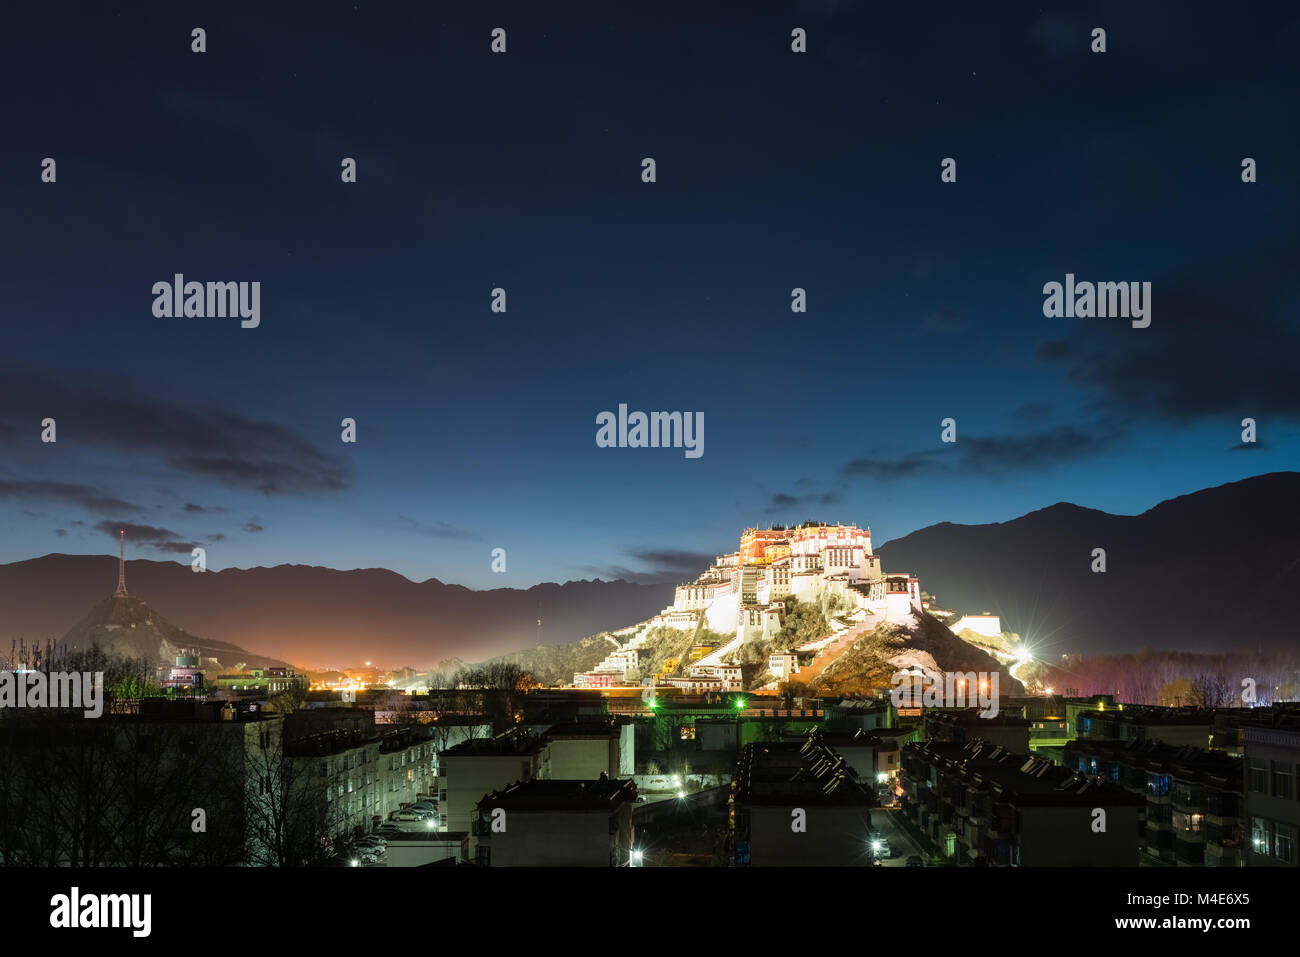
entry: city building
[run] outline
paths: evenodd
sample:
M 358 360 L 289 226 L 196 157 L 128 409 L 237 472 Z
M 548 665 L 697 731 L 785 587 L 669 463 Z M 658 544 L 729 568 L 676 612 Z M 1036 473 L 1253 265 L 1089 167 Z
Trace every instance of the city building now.
M 631 781 L 603 777 L 595 780 L 525 780 L 488 793 L 477 803 L 471 847 L 472 859 L 482 865 L 494 867 L 595 867 L 628 866 L 635 863 L 633 855 L 633 812 L 637 796 L 636 784 Z
M 1243 762 L 1238 756 L 1188 745 L 1175 746 L 1154 740 L 1119 740 L 1079 739 L 1065 745 L 1063 759 L 1065 767 L 1082 774 L 1117 783 L 1145 801 L 1140 818 L 1142 863 L 1148 865 L 1211 866 L 1224 867 L 1241 866 L 1244 862 L 1244 825 Z
M 941 854 L 959 864 L 985 864 L 993 866 L 1135 866 L 1139 858 L 1139 816 L 1144 800 L 1112 782 L 1081 775 L 1045 760 L 975 739 L 963 742 L 929 741 L 903 746 L 901 762 L 901 804 L 904 811 Z
M 1205 747 L 1209 745 L 1214 719 L 1212 711 L 1192 707 L 1174 708 L 1146 705 L 1118 705 L 1113 708 L 1103 703 L 1095 709 L 1080 710 L 1076 718 L 1077 737 L 1107 740 L 1153 739 L 1174 745 L 1189 744 L 1198 747 Z
M 494 737 L 466 740 L 438 753 L 438 794 L 440 826 L 443 831 L 466 832 L 471 830 L 477 804 L 484 795 L 507 787 L 517 782 L 526 782 L 538 778 L 543 762 L 544 741 L 536 736 L 510 730 Z
M 954 634 L 959 635 L 966 629 L 986 637 L 997 638 L 1001 636 L 1002 632 L 999 616 L 985 613 L 980 615 L 964 615 L 949 627 Z
M 1297 835 L 1300 830 L 1300 794 L 1297 790 L 1297 772 L 1300 768 L 1300 715 L 1279 713 L 1270 726 L 1250 726 L 1245 729 L 1245 813 L 1249 829 L 1248 866 L 1298 866 L 1300 855 L 1297 850 Z
M 217 691 L 256 692 L 265 696 L 294 691 L 305 694 L 310 683 L 306 675 L 298 674 L 292 668 L 273 667 L 269 668 L 250 669 L 246 672 L 219 674 L 209 680 L 210 689 Z
M 863 786 L 845 758 L 812 735 L 804 742 L 749 744 L 742 750 L 733 778 L 729 802 L 729 860 L 732 866 L 858 866 L 870 863 L 871 808 L 876 804 L 872 791 Z
M 635 769 L 634 728 L 630 721 L 605 719 L 554 723 L 542 734 L 546 747 L 538 777 L 571 780 L 595 780 L 603 774 L 609 777 L 630 776 Z
M 1028 753 L 1029 747 L 1031 722 L 1018 714 L 1002 712 L 990 717 L 982 716 L 978 708 L 953 709 L 927 708 L 924 713 L 925 737 L 936 741 L 960 743 L 978 739 L 993 745 L 999 745 L 1012 752 L 1022 754 Z

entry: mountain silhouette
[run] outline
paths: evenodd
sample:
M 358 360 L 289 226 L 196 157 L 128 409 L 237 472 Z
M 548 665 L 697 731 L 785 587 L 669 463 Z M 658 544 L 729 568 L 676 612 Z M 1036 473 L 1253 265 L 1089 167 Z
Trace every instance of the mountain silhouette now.
M 1123 517 L 1062 502 L 1007 522 L 981 525 L 936 524 L 879 546 L 886 569 L 913 573 L 944 609 L 1001 615 L 1004 629 L 1019 632 L 1044 657 L 1058 660 L 1061 653 L 1133 651 L 1145 647 L 1194 651 L 1281 650 L 1295 647 L 1294 598 L 1300 591 L 1300 473 L 1279 471 L 1169 499 L 1138 515 Z M 1105 573 L 1093 572 L 1094 549 L 1105 549 Z
M 881 545 L 885 569 L 915 574 L 944 609 L 1001 614 L 1005 629 L 1019 632 L 1043 656 L 1131 651 L 1146 647 L 1203 651 L 1291 649 L 1294 642 L 1292 599 L 1300 590 L 1300 473 L 1279 471 L 1170 499 L 1136 516 L 1120 516 L 1063 502 L 1003 523 L 968 526 L 942 522 Z M 543 644 L 557 645 L 647 619 L 672 602 L 673 586 L 589 581 L 478 591 L 433 580 L 417 583 L 385 569 L 338 570 L 297 564 L 198 573 L 176 562 L 138 560 L 127 562 L 128 589 L 162 620 L 182 623 L 188 645 L 226 643 L 253 660 L 272 656 L 304 667 L 347 666 L 372 658 L 378 665 L 428 667 L 449 656 L 477 661 Z M 110 594 L 117 577 L 116 556 L 51 555 L 0 566 L 0 640 L 43 641 L 62 637 Z M 1106 572 L 1092 572 L 1096 548 L 1105 549 Z
M 377 665 L 427 667 L 452 655 L 471 662 L 539 643 L 538 616 L 542 643 L 565 642 L 650 617 L 672 601 L 673 586 L 591 581 L 540 584 L 530 588 L 477 591 L 433 580 L 417 583 L 386 569 L 338 570 L 314 566 L 286 565 L 194 573 L 188 564 L 163 561 L 127 561 L 127 590 L 162 618 L 182 624 L 187 643 L 222 643 L 246 650 L 250 661 L 264 655 L 305 667 L 350 666 L 372 658 Z M 117 579 L 117 557 L 54 554 L 0 566 L 0 641 L 59 639 L 110 595 Z

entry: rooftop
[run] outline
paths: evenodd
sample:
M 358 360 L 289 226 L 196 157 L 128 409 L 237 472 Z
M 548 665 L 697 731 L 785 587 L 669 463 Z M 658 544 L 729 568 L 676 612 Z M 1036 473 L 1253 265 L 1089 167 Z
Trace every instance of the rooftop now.
M 873 796 L 858 782 L 856 774 L 843 757 L 827 745 L 815 730 L 804 742 L 750 744 L 741 752 L 732 786 L 732 797 L 735 802 L 751 805 L 789 805 L 793 799 L 808 805 L 838 805 L 864 807 L 874 802 Z
M 516 783 L 502 790 L 485 795 L 478 805 L 480 812 L 501 808 L 509 811 L 606 811 L 615 809 L 625 803 L 634 803 L 637 796 L 637 787 L 633 780 L 603 779 L 595 780 L 534 780 Z
M 1031 806 L 1092 805 L 1102 800 L 1110 805 L 1128 805 L 1142 802 L 1143 798 L 1131 794 L 1118 784 L 1078 773 L 1045 759 L 1017 753 L 976 738 L 964 744 L 933 742 L 910 744 L 903 749 L 909 757 L 922 756 L 965 784 L 969 789 L 988 791 L 995 800 L 1020 807 Z
M 575 720 L 566 722 L 558 722 L 546 730 L 544 737 L 548 740 L 574 738 L 614 738 L 619 736 L 621 732 L 621 724 L 612 720 Z
M 512 730 L 490 738 L 469 739 L 440 752 L 441 757 L 505 756 L 514 755 L 530 755 L 539 753 L 545 744 L 541 739 L 531 734 Z

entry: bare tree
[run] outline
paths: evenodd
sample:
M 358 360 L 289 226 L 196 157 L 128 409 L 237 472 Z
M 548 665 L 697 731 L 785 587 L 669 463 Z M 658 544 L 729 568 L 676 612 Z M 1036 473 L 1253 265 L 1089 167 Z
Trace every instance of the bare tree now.
M 1226 680 L 1221 674 L 1207 671 L 1201 671 L 1191 681 L 1189 695 L 1190 703 L 1201 708 L 1219 708 L 1225 706 L 1232 697 L 1232 692 Z
M 336 839 L 346 828 L 347 822 L 340 796 L 327 791 L 333 784 L 328 775 L 320 771 L 323 765 L 319 756 L 314 760 L 304 753 L 294 753 L 278 723 L 267 722 L 259 731 L 255 745 L 247 749 L 244 780 L 249 862 L 259 866 L 294 867 L 324 864 L 334 853 Z

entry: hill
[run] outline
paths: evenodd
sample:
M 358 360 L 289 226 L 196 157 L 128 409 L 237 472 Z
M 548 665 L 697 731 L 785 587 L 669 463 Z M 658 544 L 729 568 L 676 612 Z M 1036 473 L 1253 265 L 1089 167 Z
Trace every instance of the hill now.
M 1294 643 L 1293 598 L 1300 591 L 1300 473 L 1280 471 L 1170 499 L 1138 515 L 1123 517 L 1062 502 L 1007 522 L 972 526 L 939 523 L 878 547 L 887 567 L 912 573 L 947 607 L 1001 615 L 1004 629 L 1020 633 L 1038 652 L 1124 652 L 1146 647 L 1207 651 L 1247 647 L 1280 650 Z M 1105 548 L 1106 572 L 1091 571 L 1095 548 Z
M 95 645 L 105 651 L 133 658 L 144 658 L 159 664 L 171 664 L 182 649 L 194 649 L 205 661 L 222 669 L 232 669 L 238 666 L 257 668 L 284 666 L 286 662 L 252 653 L 231 644 L 200 638 L 176 626 L 160 615 L 137 597 L 109 597 L 95 606 L 88 615 L 70 629 L 63 639 L 70 651 L 88 650 Z
M 892 687 L 892 675 L 901 670 L 918 667 L 926 671 L 971 672 L 999 673 L 998 690 L 1001 695 L 1024 694 L 1024 689 L 995 658 L 958 637 L 931 615 L 922 612 L 903 619 L 881 623 L 858 639 L 810 683 L 809 690 L 820 695 L 865 694 L 876 688 Z
M 499 656 L 483 663 L 503 662 L 518 665 L 542 684 L 568 684 L 576 672 L 584 672 L 592 669 L 617 647 L 617 642 L 606 633 L 585 637 L 575 642 L 553 645 L 543 645 Z
M 209 641 L 250 649 L 308 668 L 352 663 L 371 657 L 387 668 L 410 664 L 424 669 L 449 656 L 477 660 L 538 644 L 538 617 L 544 643 L 572 640 L 653 615 L 672 600 L 673 587 L 597 581 L 540 584 L 527 589 L 474 590 L 433 580 L 417 583 L 386 569 L 341 570 L 295 565 L 194 573 L 189 566 L 167 561 L 127 561 L 127 583 L 132 594 L 144 597 L 159 614 L 202 632 Z M 99 603 L 117 580 L 117 556 L 50 555 L 0 566 L 0 643 L 17 638 L 41 642 L 67 633 L 84 610 Z

